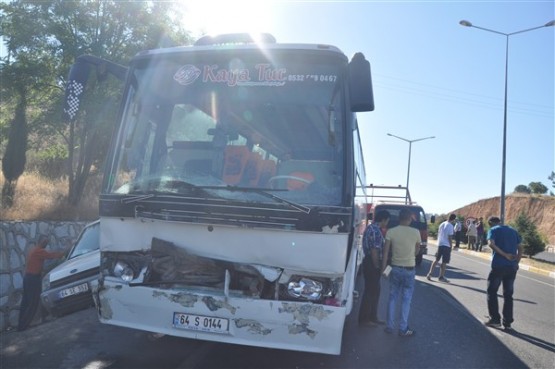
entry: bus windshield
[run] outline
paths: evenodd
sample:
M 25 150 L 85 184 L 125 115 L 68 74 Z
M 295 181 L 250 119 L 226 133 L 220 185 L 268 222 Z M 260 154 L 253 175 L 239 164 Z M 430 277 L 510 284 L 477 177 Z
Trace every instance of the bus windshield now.
M 346 59 L 332 53 L 327 58 L 307 52 L 276 49 L 269 56 L 257 48 L 239 53 L 231 51 L 182 52 L 138 58 L 132 66 L 121 128 L 118 133 L 116 151 L 103 192 L 118 194 L 166 194 L 190 196 L 201 193 L 205 197 L 220 197 L 228 200 L 274 203 L 274 196 L 263 196 L 262 191 L 292 202 L 308 205 L 340 205 L 342 201 L 346 112 L 344 104 L 343 77 L 347 63 Z

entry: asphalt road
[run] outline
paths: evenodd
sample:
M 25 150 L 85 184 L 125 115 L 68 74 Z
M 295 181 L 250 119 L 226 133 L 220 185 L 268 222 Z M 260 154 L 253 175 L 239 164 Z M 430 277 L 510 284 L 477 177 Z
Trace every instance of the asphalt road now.
M 455 252 L 447 274 L 452 283 L 429 282 L 425 279 L 432 257 L 428 255 L 418 273 L 410 320 L 411 327 L 417 331 L 416 337 L 404 338 L 384 333 L 381 328 L 360 328 L 350 319 L 346 325 L 341 356 L 333 356 L 205 342 L 151 334 L 133 330 L 100 324 L 92 308 L 33 327 L 24 332 L 10 331 L 1 334 L 0 368 L 326 368 L 551 368 L 555 367 L 555 291 L 553 279 L 524 271 L 519 272 L 515 287 L 515 331 L 511 333 L 486 327 L 481 323 L 487 313 L 485 291 L 489 262 L 471 255 Z M 386 280 L 382 283 L 381 313 L 383 318 L 388 289 Z M 428 253 L 433 254 L 436 248 L 431 247 Z

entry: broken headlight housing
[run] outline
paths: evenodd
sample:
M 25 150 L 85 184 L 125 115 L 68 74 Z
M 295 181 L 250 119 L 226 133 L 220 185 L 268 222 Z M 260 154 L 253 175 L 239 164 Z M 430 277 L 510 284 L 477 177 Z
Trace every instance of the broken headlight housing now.
M 149 257 L 143 252 L 118 253 L 112 252 L 103 252 L 101 258 L 101 273 L 105 276 L 112 276 L 121 279 L 122 282 L 129 283 L 135 279 L 138 278 L 144 268 L 148 265 Z
M 119 261 L 115 263 L 113 272 L 114 276 L 121 278 L 124 282 L 128 283 L 134 279 L 134 272 L 130 265 L 122 261 Z
M 300 276 L 292 276 L 286 286 L 287 295 L 296 299 L 312 301 L 320 301 L 327 297 L 331 297 L 333 293 L 330 281 L 324 278 L 316 278 Z

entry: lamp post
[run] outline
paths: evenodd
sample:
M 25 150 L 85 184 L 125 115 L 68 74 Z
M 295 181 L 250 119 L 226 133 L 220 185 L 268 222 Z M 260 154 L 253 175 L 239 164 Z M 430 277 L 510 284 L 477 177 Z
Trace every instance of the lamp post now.
M 507 126 L 507 113 L 508 69 L 509 37 L 513 35 L 531 31 L 534 30 L 555 25 L 555 19 L 543 25 L 510 33 L 505 33 L 486 28 L 473 25 L 471 22 L 462 19 L 459 24 L 466 27 L 470 27 L 505 36 L 506 40 L 505 71 L 504 109 L 503 133 L 502 162 L 501 187 L 500 210 L 500 216 L 501 224 L 504 224 L 505 216 L 505 183 L 506 161 L 506 148 Z
M 407 172 L 406 195 L 405 198 L 405 204 L 409 203 L 408 202 L 408 193 L 409 183 L 410 171 L 411 155 L 411 151 L 412 143 L 428 139 L 432 139 L 436 137 L 434 136 L 427 137 L 411 140 L 410 140 L 388 133 L 386 134 L 389 136 L 391 136 L 399 139 L 409 143 L 408 167 Z

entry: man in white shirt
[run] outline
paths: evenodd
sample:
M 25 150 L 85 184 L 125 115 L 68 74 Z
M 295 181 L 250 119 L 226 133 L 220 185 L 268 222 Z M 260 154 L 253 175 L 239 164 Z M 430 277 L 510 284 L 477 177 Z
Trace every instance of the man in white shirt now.
M 460 220 L 458 219 L 456 219 L 454 227 L 455 237 L 455 249 L 458 249 L 460 245 L 460 243 L 462 232 L 462 224 Z
M 427 280 L 431 280 L 434 269 L 441 259 L 442 261 L 440 269 L 439 281 L 449 283 L 449 280 L 445 278 L 445 273 L 447 265 L 450 261 L 453 233 L 454 235 L 454 228 L 453 224 L 456 218 L 456 214 L 450 214 L 449 219 L 441 223 L 438 229 L 438 250 L 436 254 L 436 259 L 432 264 L 429 272 L 427 276 Z

